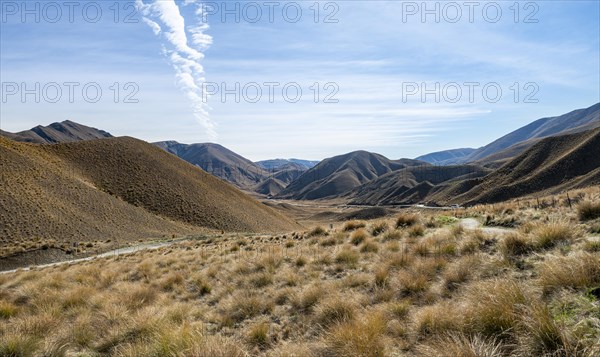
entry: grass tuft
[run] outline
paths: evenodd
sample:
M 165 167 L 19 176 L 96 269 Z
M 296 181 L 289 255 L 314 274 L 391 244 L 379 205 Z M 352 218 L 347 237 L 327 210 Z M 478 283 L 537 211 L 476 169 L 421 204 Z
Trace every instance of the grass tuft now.
M 578 216 L 581 221 L 586 221 L 595 219 L 600 218 L 600 202 L 585 201 L 580 203 L 577 207 Z
M 419 223 L 420 220 L 418 215 L 411 213 L 406 213 L 399 215 L 396 219 L 396 227 L 399 228 L 409 227 Z
M 343 227 L 343 230 L 346 231 L 350 231 L 355 230 L 359 228 L 363 228 L 366 227 L 366 222 L 358 220 L 356 220 L 346 221 Z

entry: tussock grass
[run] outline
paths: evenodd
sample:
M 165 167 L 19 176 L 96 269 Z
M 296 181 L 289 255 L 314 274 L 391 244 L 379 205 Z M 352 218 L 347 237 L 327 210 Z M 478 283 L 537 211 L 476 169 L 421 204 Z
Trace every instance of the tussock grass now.
M 383 242 L 392 241 L 398 241 L 402 239 L 403 237 L 403 232 L 400 230 L 396 229 L 396 230 L 387 231 L 383 234 L 382 239 Z
M 448 266 L 442 275 L 444 287 L 449 291 L 453 291 L 463 284 L 470 280 L 473 275 L 477 272 L 477 268 L 481 263 L 481 258 L 478 256 L 465 256 Z
M 559 244 L 563 244 L 572 242 L 577 237 L 577 233 L 571 225 L 563 222 L 552 222 L 545 224 L 541 224 L 532 230 L 532 236 L 533 245 L 538 249 L 547 249 L 552 248 Z
M 461 328 L 463 323 L 460 315 L 453 312 L 453 307 L 447 303 L 441 303 L 434 305 L 425 307 L 419 310 L 414 318 L 415 330 L 420 336 L 441 335 L 454 331 L 459 331 Z
M 259 296 L 252 294 L 243 294 L 243 293 L 233 297 L 230 302 L 228 309 L 223 316 L 223 320 L 225 324 L 240 322 L 246 319 L 254 317 L 271 311 L 273 307 L 273 303 L 267 296 Z
M 600 218 L 600 201 L 593 202 L 591 201 L 583 201 L 577 206 L 577 210 L 578 216 L 581 221 L 587 221 L 595 219 Z
M 12 303 L 7 301 L 0 301 L 0 319 L 8 319 L 16 315 L 18 311 L 18 307 Z
M 325 235 L 328 232 L 321 226 L 317 226 L 315 227 L 307 233 L 307 236 L 310 237 Z
M 560 288 L 569 288 L 578 289 L 594 287 L 600 285 L 600 255 L 594 253 L 582 252 L 577 253 L 564 257 L 559 256 L 551 257 L 539 265 L 539 283 L 545 292 L 550 292 Z
M 424 236 L 425 232 L 425 227 L 421 224 L 418 224 L 410 226 L 407 231 L 409 236 L 412 237 L 419 237 Z
M 493 357 L 505 355 L 505 349 L 500 341 L 476 335 L 469 336 L 458 333 L 449 333 L 449 334 L 439 337 L 425 344 L 418 345 L 416 349 L 422 356 L 450 356 L 473 357 Z
M 512 234 L 505 235 L 501 241 L 500 246 L 500 250 L 505 258 L 509 258 L 523 255 L 527 254 L 533 250 L 532 242 L 525 236 L 521 234 L 517 233 L 510 233 Z
M 356 316 L 356 312 L 358 309 L 358 304 L 350 298 L 334 294 L 318 304 L 315 308 L 315 313 L 316 315 L 315 322 L 322 326 L 328 326 L 345 322 L 352 320 Z
M 341 264 L 353 265 L 357 264 L 360 258 L 360 256 L 356 251 L 351 248 L 345 248 L 339 252 L 336 256 L 335 258 L 335 262 Z
M 396 219 L 396 227 L 399 228 L 409 227 L 414 225 L 420 222 L 419 216 L 413 213 L 406 213 L 399 215 Z
M 534 303 L 526 309 L 521 324 L 522 333 L 518 335 L 520 352 L 523 354 L 546 355 L 578 355 L 574 343 L 558 323 L 553 317 L 547 305 L 538 303 Z
M 25 356 L 32 356 L 34 352 L 37 348 L 38 344 L 36 340 L 30 336 L 23 335 L 11 333 L 8 333 L 1 337 L 0 338 L 0 355 L 9 357 L 16 356 L 14 357 Z
M 322 299 L 325 294 L 325 290 L 321 286 L 315 285 L 310 287 L 300 292 L 295 296 L 293 297 L 292 304 L 293 307 L 302 310 L 307 310 L 313 307 Z
M 387 321 L 383 315 L 378 313 L 360 317 L 355 319 L 338 325 L 332 328 L 328 333 L 326 337 L 326 355 L 333 356 L 385 356 L 385 352 L 384 335 Z
M 469 333 L 478 333 L 491 338 L 505 338 L 520 324 L 520 306 L 528 302 L 528 298 L 522 286 L 517 281 L 502 279 L 494 279 L 487 281 L 478 282 L 469 287 L 468 291 L 465 297 L 465 303 L 470 307 L 464 311 L 464 330 Z
M 267 322 L 260 322 L 250 327 L 246 339 L 247 343 L 254 347 L 258 347 L 262 349 L 267 347 L 270 343 L 270 337 L 269 333 L 271 328 Z
M 360 247 L 360 252 L 365 253 L 377 253 L 379 249 L 378 246 L 378 244 L 370 240 L 366 240 Z
M 522 203 L 516 204 L 474 207 L 461 211 L 460 216 L 480 218 L 492 213 L 500 221 L 507 215 L 518 217 L 522 225 L 507 235 L 494 231 L 453 228 L 454 219 L 438 223 L 436 212 L 405 213 L 419 218 L 414 224 L 382 231 L 378 236 L 372 229 L 386 219 L 360 221 L 365 225 L 305 239 L 307 234 L 217 236 L 197 241 L 189 240 L 159 249 L 75 264 L 0 275 L 0 355 L 52 356 L 73 355 L 156 356 L 355 356 L 437 355 L 482 356 L 595 355 L 598 347 L 600 319 L 596 288 L 600 285 L 600 265 L 594 237 L 579 241 L 579 227 L 588 227 L 596 221 L 575 225 L 578 217 L 566 205 L 536 209 Z M 595 192 L 583 194 L 581 200 L 595 201 Z M 437 221 L 426 229 L 421 222 Z
M 362 243 L 366 240 L 368 236 L 365 230 L 361 228 L 353 232 L 350 236 L 350 242 L 355 245 L 358 245 Z
M 366 226 L 366 222 L 364 221 L 356 220 L 352 220 L 344 223 L 343 227 L 343 231 L 350 231 L 355 230 L 359 228 L 365 228 Z
M 387 222 L 385 221 L 377 221 L 372 224 L 370 228 L 371 235 L 375 237 L 389 230 L 389 226 Z

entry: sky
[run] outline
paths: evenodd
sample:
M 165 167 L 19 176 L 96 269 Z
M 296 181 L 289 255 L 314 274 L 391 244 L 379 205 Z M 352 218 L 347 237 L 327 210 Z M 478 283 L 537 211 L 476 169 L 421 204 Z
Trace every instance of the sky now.
M 600 101 L 600 1 L 425 1 L 201 1 L 197 0 L 77 1 L 0 1 L 0 71 L 1 87 L 0 129 L 13 132 L 68 119 L 105 130 L 116 136 L 130 136 L 149 141 L 175 140 L 184 143 L 217 142 L 250 159 L 295 158 L 318 160 L 356 150 L 369 150 L 394 159 L 461 147 L 479 147 L 538 118 L 560 115 L 576 109 L 588 107 Z

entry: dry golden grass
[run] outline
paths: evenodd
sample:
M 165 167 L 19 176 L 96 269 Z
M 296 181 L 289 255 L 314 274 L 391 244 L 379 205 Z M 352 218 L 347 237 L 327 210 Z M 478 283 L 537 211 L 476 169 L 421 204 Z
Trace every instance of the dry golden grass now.
M 596 287 L 600 285 L 600 255 L 596 253 L 579 252 L 562 258 L 561 256 L 550 257 L 540 265 L 539 278 L 541 287 L 546 291 L 553 291 L 562 288 L 570 288 L 579 289 Z
M 519 215 L 530 223 L 507 234 L 491 230 L 456 228 L 456 221 L 425 227 L 419 221 L 447 221 L 434 211 L 413 215 L 420 218 L 412 225 L 374 234 L 382 220 L 368 222 L 362 227 L 334 230 L 326 236 L 303 234 L 284 236 L 223 236 L 185 241 L 157 249 L 75 264 L 0 275 L 0 355 L 231 356 L 396 356 L 408 355 L 459 356 L 544 356 L 595 356 L 600 338 L 600 303 L 591 291 L 600 285 L 600 258 L 587 239 L 578 239 L 582 226 L 575 212 L 564 206 L 537 210 L 505 204 L 502 208 L 485 206 L 465 210 L 464 216 L 481 217 L 491 210 L 501 219 L 504 215 Z
M 586 221 L 595 219 L 600 218 L 600 202 L 584 201 L 579 204 L 577 208 L 579 219 L 582 221 Z
M 366 226 L 366 222 L 358 220 L 352 220 L 344 223 L 343 228 L 344 231 L 351 231 L 360 228 L 365 228 Z

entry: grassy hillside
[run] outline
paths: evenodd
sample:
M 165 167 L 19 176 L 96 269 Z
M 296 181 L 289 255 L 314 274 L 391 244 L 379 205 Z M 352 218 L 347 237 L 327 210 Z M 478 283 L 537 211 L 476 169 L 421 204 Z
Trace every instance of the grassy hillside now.
M 559 192 L 570 189 L 600 184 L 600 128 L 591 131 L 575 134 L 559 136 L 544 139 L 494 172 L 483 179 L 475 187 L 453 199 L 449 197 L 451 201 L 471 204 L 481 202 L 497 202 L 534 193 L 545 192 Z
M 256 185 L 268 177 L 269 173 L 258 165 L 236 153 L 218 144 L 210 143 L 203 143 L 187 145 L 172 141 L 166 141 L 153 144 L 204 170 L 240 188 L 250 190 Z
M 145 142 L 129 138 L 116 138 L 41 146 L 19 143 L 0 137 L 0 177 L 1 181 L 0 202 L 2 255 L 55 247 L 65 251 L 70 250 L 73 242 L 83 243 L 86 251 L 90 252 L 108 249 L 118 242 L 185 234 L 211 229 L 231 231 L 284 231 L 296 229 L 297 225 L 276 211 L 252 199 L 228 184 L 181 160 Z
M 295 225 L 289 219 L 251 198 L 225 182 L 182 160 L 176 158 L 155 146 L 139 140 L 126 137 L 56 145 L 43 147 L 48 151 L 68 162 L 99 188 L 104 191 L 117 196 L 130 203 L 162 216 L 194 225 L 230 231 L 277 231 L 293 229 Z
M 485 146 L 478 149 L 466 157 L 464 162 L 471 162 L 485 160 L 487 156 L 493 155 L 507 149 L 502 156 L 506 157 L 508 153 L 518 154 L 536 142 L 536 139 L 540 139 L 553 136 L 568 134 L 591 130 L 600 126 L 600 102 L 588 108 L 576 110 L 557 117 L 543 118 L 535 121 L 504 136 Z
M 50 248 L 54 246 L 69 251 L 73 242 L 79 242 L 92 245 L 83 249 L 91 252 L 111 247 L 118 242 L 129 242 L 142 238 L 162 237 L 166 235 L 191 233 L 192 229 L 189 225 L 158 217 L 142 208 L 131 205 L 119 198 L 105 193 L 97 188 L 96 184 L 78 170 L 43 147 L 20 143 L 0 138 L 0 221 L 2 225 L 0 232 L 1 249 L 0 254 L 4 256 L 19 252 Z
M 508 203 L 491 206 L 480 206 L 447 214 L 433 211 L 413 211 L 374 221 L 348 221 L 331 231 L 316 227 L 305 234 L 215 237 L 210 240 L 191 240 L 153 251 L 143 251 L 120 257 L 30 271 L 0 275 L 0 355 L 15 355 L 207 356 L 380 356 L 597 356 L 600 352 L 600 197 L 597 190 L 575 194 L 579 206 L 570 210 L 563 196 L 555 206 L 539 210 L 532 208 L 535 202 Z M 511 219 L 516 229 L 500 229 L 490 225 Z M 477 227 L 479 221 L 488 225 Z

